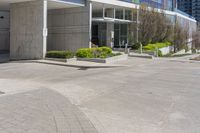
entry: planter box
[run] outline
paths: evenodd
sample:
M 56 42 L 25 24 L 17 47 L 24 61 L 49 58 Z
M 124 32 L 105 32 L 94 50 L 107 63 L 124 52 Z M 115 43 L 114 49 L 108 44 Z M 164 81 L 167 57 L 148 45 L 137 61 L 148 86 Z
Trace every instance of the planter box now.
M 174 51 L 174 47 L 173 46 L 169 46 L 167 47 L 162 48 L 158 49 L 162 52 L 162 55 L 166 55 L 169 54 L 169 53 Z
M 174 56 L 181 55 L 186 53 L 186 50 L 184 49 L 182 50 L 181 50 L 171 55 Z
M 122 54 L 124 55 L 120 55 L 116 56 L 103 59 L 99 58 L 77 58 L 78 61 L 86 61 L 100 63 L 113 63 L 118 61 L 127 60 L 128 59 L 128 55 L 126 54 Z
M 77 59 L 75 58 L 64 59 L 62 58 L 44 58 L 47 60 L 53 61 L 64 62 L 68 62 L 75 61 Z

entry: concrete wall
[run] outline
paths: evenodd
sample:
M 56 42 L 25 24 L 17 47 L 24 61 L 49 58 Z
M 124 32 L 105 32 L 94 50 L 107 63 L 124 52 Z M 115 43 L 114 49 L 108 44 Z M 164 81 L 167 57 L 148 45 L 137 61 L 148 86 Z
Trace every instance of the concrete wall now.
M 46 5 L 46 1 L 40 0 L 36 0 L 34 1 L 19 3 L 17 3 L 11 4 L 10 15 L 11 20 L 10 31 L 10 55 L 11 59 L 39 59 L 44 57 L 45 55 L 46 48 L 45 41 L 45 36 L 44 32 L 46 28 L 45 25 L 45 17 Z
M 162 48 L 158 49 L 162 52 L 162 55 L 166 55 L 169 54 L 169 53 L 174 51 L 174 47 L 173 46 L 169 46 L 167 47 Z
M 9 51 L 9 44 L 10 46 L 9 38 L 9 34 L 10 22 L 9 18 L 10 20 L 10 16 L 9 12 L 5 11 L 0 11 L 0 51 L 2 50 Z
M 88 5 L 84 7 L 82 7 L 59 9 L 49 10 L 48 13 L 48 41 L 47 50 L 68 50 L 75 51 L 79 48 L 89 47 L 90 39 L 90 6 Z

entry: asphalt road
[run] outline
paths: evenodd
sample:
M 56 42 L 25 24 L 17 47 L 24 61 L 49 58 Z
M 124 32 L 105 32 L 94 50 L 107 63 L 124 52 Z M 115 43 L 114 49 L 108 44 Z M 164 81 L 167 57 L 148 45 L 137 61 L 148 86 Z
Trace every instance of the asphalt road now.
M 49 133 L 61 132 L 58 127 L 65 128 L 66 120 L 67 119 L 69 130 L 64 132 L 83 132 L 88 133 L 92 132 L 107 133 L 200 133 L 200 127 L 200 64 L 198 63 L 183 62 L 164 60 L 155 60 L 131 58 L 129 60 L 120 62 L 124 67 L 89 69 L 83 69 L 60 66 L 35 63 L 21 62 L 16 62 L 0 64 L 0 91 L 6 93 L 0 95 L 0 132 L 4 133 L 16 131 L 20 129 L 32 133 L 41 131 L 42 133 L 51 132 Z M 57 129 L 48 130 L 51 124 L 55 125 L 55 121 L 59 120 L 59 115 L 64 121 L 57 125 Z M 36 109 L 44 107 L 42 107 L 47 104 L 54 111 L 47 113 Z M 69 110 L 73 115 L 72 116 L 79 116 L 72 120 L 63 114 L 68 114 Z M 34 107 L 37 111 L 23 114 L 27 106 L 29 111 Z M 24 122 L 29 121 L 23 126 L 18 126 L 20 119 Z M 80 130 L 76 131 L 73 125 L 69 122 L 76 123 Z M 62 110 L 62 115 L 58 114 L 58 119 L 53 112 L 61 112 L 58 110 Z M 19 120 L 15 123 L 11 116 L 15 117 L 17 111 L 18 116 L 15 120 Z M 31 123 L 29 114 L 36 119 Z M 36 125 L 38 119 L 41 126 Z M 46 114 L 44 117 L 40 112 Z M 7 127 L 3 125 L 10 123 Z M 53 122 L 51 118 L 55 118 Z M 47 112 L 50 110 L 46 109 Z M 40 101 L 38 105 L 38 100 Z

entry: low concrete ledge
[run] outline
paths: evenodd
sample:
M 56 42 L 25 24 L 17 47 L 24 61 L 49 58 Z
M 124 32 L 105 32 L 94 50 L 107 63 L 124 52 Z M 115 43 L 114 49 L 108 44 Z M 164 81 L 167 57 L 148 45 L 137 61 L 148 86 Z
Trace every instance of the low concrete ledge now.
M 123 54 L 121 55 L 115 56 L 103 59 L 99 58 L 77 58 L 78 61 L 86 61 L 90 62 L 103 63 L 113 63 L 119 61 L 127 60 L 128 59 L 128 55 L 127 54 Z
M 9 56 L 9 54 L 0 54 L 0 63 L 5 63 L 10 61 Z
M 131 53 L 127 56 L 132 57 L 145 58 L 149 59 L 153 59 L 155 58 L 151 55 L 145 54 L 134 54 L 136 53 L 133 54 Z
M 75 58 L 64 59 L 62 58 L 45 58 L 45 60 L 55 61 L 62 62 L 66 62 L 64 63 L 74 61 L 77 59 Z

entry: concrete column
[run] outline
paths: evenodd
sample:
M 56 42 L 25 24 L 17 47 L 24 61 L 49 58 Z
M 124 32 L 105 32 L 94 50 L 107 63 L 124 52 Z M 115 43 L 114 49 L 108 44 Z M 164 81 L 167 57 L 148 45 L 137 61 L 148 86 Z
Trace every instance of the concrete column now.
M 112 37 L 112 33 L 114 33 L 114 23 L 107 23 L 107 46 L 110 47 L 111 47 Z
M 92 48 L 92 2 L 90 2 L 88 3 L 89 15 L 89 48 Z
M 15 3 L 11 4 L 10 16 L 11 20 L 10 31 L 10 58 L 13 59 L 40 59 L 45 57 L 46 51 L 46 47 L 47 27 L 47 23 L 46 25 L 47 17 L 47 0 L 36 0 L 34 1 Z

